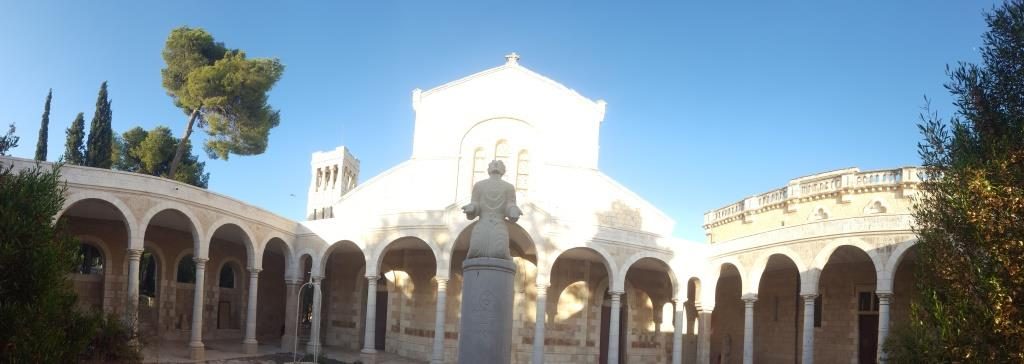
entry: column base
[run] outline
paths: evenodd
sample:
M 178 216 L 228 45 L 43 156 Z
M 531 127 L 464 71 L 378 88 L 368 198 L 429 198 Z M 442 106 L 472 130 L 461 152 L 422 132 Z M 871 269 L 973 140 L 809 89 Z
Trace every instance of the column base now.
M 307 344 L 305 349 L 307 354 L 313 354 L 315 351 L 318 355 L 322 355 L 322 346 L 318 344 L 308 343 Z
M 252 342 L 244 341 L 243 342 L 242 346 L 244 354 L 256 354 L 258 351 L 258 342 L 254 340 L 250 341 Z
M 281 337 L 281 350 L 290 353 L 298 350 L 295 345 L 296 337 L 291 335 L 286 335 Z
M 189 356 L 190 360 L 201 361 L 205 360 L 205 348 L 202 342 L 197 343 L 189 343 Z
M 365 364 L 375 364 L 377 361 L 377 351 L 373 349 L 363 349 L 360 353 L 360 360 Z

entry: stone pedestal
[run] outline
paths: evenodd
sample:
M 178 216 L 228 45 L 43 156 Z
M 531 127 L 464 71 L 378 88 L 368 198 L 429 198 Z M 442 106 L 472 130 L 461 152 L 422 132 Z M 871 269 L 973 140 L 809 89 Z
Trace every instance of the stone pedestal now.
M 512 319 L 514 296 L 514 276 L 517 268 L 512 261 L 494 258 L 474 258 L 463 261 L 463 285 L 459 342 L 458 363 L 474 363 L 507 364 L 511 361 Z

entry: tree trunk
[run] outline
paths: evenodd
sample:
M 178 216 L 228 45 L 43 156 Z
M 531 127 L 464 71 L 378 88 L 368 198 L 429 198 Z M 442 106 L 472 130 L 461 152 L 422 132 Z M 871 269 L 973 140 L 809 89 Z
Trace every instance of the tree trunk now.
M 174 157 L 170 165 L 167 177 L 168 178 L 173 180 L 176 171 L 184 154 L 186 143 L 187 143 L 192 132 L 194 123 L 199 115 L 199 107 L 193 110 L 190 116 L 184 133 L 179 141 Z

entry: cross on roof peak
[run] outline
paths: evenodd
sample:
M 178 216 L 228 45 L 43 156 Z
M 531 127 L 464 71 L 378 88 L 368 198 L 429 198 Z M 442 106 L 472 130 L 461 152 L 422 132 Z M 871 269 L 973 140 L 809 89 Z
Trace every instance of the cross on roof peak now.
M 518 61 L 520 57 L 517 53 L 513 52 L 512 53 L 505 55 L 507 65 L 508 64 L 518 64 Z

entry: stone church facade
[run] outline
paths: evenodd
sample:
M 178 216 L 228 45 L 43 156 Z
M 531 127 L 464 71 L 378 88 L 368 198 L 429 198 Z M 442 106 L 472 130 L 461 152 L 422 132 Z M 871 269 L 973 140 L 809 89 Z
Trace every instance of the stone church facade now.
M 294 221 L 224 195 L 156 177 L 68 165 L 62 171 L 69 188 L 61 218 L 82 242 L 83 263 L 72 277 L 81 305 L 131 317 L 145 339 L 189 347 L 193 358 L 202 358 L 210 340 L 237 342 L 236 352 L 251 352 L 264 345 L 310 350 L 322 346 L 362 352 L 369 362 L 380 351 L 431 363 L 454 363 L 458 346 L 461 276 L 471 225 L 459 208 L 468 202 L 472 184 L 486 177 L 487 162 L 497 159 L 507 166 L 504 178 L 515 186 L 523 217 L 510 227 L 510 247 L 516 267 L 512 350 L 514 363 L 803 363 L 876 362 L 889 328 L 907 320 L 914 259 L 911 205 L 919 181 L 914 167 L 867 171 L 850 168 L 793 179 L 780 188 L 708 212 L 703 219 L 707 243 L 692 243 L 671 237 L 675 222 L 656 207 L 598 170 L 598 137 L 606 103 L 590 99 L 520 65 L 512 53 L 505 64 L 426 91 L 413 90 L 412 105 L 416 113 L 412 157 L 382 173 L 359 183 L 359 160 L 345 147 L 312 155 L 306 221 Z M 35 162 L 5 156 L 0 163 L 26 169 Z

